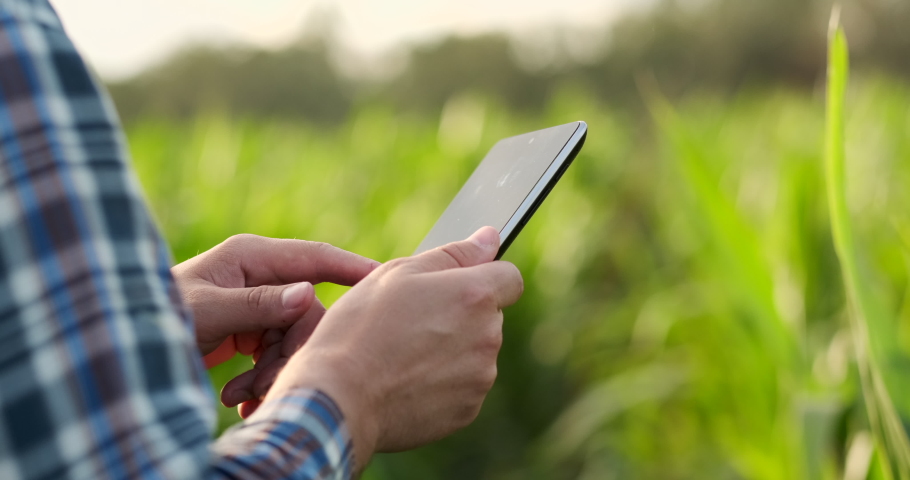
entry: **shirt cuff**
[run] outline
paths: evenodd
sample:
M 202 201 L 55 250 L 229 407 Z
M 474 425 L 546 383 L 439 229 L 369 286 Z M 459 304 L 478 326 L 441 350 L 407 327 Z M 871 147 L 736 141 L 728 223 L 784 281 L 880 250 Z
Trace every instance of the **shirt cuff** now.
M 332 399 L 321 391 L 309 389 L 295 389 L 284 397 L 264 403 L 243 423 L 227 431 L 213 446 L 214 455 L 221 458 L 216 461 L 216 468 L 239 478 L 286 478 L 348 480 L 352 477 L 354 466 L 352 442 L 341 411 Z

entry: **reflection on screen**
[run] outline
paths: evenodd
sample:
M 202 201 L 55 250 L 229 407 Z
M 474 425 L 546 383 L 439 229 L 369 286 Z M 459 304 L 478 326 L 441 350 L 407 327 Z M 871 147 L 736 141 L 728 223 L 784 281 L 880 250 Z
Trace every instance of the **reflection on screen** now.
M 577 122 L 501 140 L 495 145 L 471 176 L 428 234 L 415 253 L 419 253 L 451 242 L 465 239 L 482 226 L 493 226 L 501 232 L 525 199 L 580 126 Z

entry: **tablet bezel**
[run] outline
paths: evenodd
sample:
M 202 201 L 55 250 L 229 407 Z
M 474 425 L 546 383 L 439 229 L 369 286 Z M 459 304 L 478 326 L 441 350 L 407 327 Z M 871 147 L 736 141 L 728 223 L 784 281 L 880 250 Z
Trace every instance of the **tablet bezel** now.
M 583 121 L 578 121 L 576 130 L 569 140 L 532 189 L 500 232 L 500 249 L 495 259 L 499 260 L 530 219 L 580 151 L 586 138 L 587 130 L 587 124 Z

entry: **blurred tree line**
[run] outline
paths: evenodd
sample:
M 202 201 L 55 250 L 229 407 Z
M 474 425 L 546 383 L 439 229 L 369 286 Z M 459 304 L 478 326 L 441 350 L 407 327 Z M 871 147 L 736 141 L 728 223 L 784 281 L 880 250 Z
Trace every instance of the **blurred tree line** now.
M 358 101 L 378 100 L 402 111 L 437 112 L 452 95 L 467 91 L 485 96 L 514 111 L 539 111 L 557 86 L 576 83 L 601 96 L 609 105 L 638 106 L 637 77 L 653 76 L 670 97 L 699 90 L 727 93 L 770 83 L 781 83 L 810 90 L 823 79 L 826 24 L 832 2 L 811 0 L 665 0 L 648 9 L 619 20 L 605 34 L 593 37 L 585 48 L 594 53 L 581 60 L 572 54 L 573 31 L 568 26 L 541 33 L 547 53 L 502 34 L 448 38 L 410 47 L 406 66 L 388 79 L 354 79 L 341 73 L 333 60 L 334 47 L 329 28 L 314 36 L 311 31 L 300 41 L 281 50 L 257 50 L 239 46 L 220 48 L 202 45 L 186 49 L 164 63 L 133 78 L 109 85 L 125 122 L 144 117 L 182 118 L 213 108 L 240 116 L 300 118 L 317 123 L 337 124 L 345 120 Z M 853 39 L 855 63 L 859 68 L 881 70 L 906 77 L 910 76 L 910 37 L 905 30 L 910 18 L 910 3 L 899 0 L 853 0 L 844 4 L 844 20 Z

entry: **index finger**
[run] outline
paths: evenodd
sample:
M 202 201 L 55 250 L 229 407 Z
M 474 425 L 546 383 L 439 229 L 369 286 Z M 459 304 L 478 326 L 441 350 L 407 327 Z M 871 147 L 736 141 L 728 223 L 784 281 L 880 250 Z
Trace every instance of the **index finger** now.
M 240 235 L 231 238 L 227 247 L 240 259 L 239 263 L 248 286 L 275 284 L 281 285 L 306 281 L 312 283 L 330 282 L 342 285 L 351 286 L 357 283 L 378 267 L 381 263 L 321 242 L 261 237 L 254 235 Z
M 498 308 L 502 309 L 512 305 L 518 301 L 524 292 L 524 283 L 521 273 L 515 265 L 509 262 L 501 261 L 496 261 L 452 272 L 471 276 L 473 281 L 490 289 L 496 301 Z

